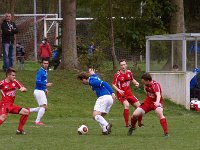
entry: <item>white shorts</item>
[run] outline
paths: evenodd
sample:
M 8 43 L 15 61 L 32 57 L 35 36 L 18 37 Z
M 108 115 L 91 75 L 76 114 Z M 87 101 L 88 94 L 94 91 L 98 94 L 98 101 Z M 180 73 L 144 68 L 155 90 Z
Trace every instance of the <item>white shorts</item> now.
M 96 101 L 94 108 L 94 111 L 98 111 L 104 113 L 109 113 L 111 107 L 113 103 L 113 100 L 111 95 L 106 95 L 99 97 Z
M 46 104 L 47 106 L 47 100 L 45 92 L 42 90 L 34 90 L 34 96 L 39 106 Z

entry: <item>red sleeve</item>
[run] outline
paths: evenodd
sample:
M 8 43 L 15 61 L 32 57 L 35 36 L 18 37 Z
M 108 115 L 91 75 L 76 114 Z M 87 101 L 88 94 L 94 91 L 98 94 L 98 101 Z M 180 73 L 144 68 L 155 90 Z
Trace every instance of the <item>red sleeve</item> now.
M 161 93 L 160 87 L 158 83 L 154 83 L 152 86 L 153 89 L 155 93 L 157 92 Z
M 135 79 L 134 78 L 134 76 L 132 72 L 130 71 L 131 80 Z
M 114 76 L 114 78 L 112 82 L 112 84 L 116 85 L 118 80 L 119 73 L 116 73 Z
M 24 86 L 17 80 L 15 80 L 16 85 L 19 89 Z

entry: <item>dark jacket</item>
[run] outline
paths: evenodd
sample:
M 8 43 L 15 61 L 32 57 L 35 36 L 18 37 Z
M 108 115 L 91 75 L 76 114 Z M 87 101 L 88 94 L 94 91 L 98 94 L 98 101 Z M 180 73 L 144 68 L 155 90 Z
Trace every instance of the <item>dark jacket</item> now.
M 10 21 L 12 22 L 6 22 L 8 21 L 4 20 L 1 25 L 2 35 L 2 43 L 14 43 L 14 34 L 18 33 L 18 30 L 14 22 Z

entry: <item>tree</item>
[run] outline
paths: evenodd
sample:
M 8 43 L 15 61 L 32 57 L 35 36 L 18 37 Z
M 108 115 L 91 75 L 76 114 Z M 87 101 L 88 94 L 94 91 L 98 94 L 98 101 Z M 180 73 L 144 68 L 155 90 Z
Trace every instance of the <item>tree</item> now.
M 112 0 L 109 0 L 109 9 L 110 17 L 109 17 L 111 29 L 110 27 L 110 36 L 111 50 L 112 57 L 113 63 L 113 70 L 117 70 L 118 66 L 118 63 L 117 58 L 115 53 L 115 49 L 114 40 L 115 42 L 114 37 L 114 31 L 112 13 Z
M 63 0 L 62 3 L 62 14 L 63 18 L 62 29 L 62 56 L 61 65 L 61 69 L 73 69 L 77 68 L 78 62 L 77 54 L 76 37 L 76 0 Z
M 171 17 L 170 24 L 170 32 L 171 34 L 180 33 L 185 33 L 185 29 L 184 12 L 184 5 L 183 0 L 171 0 L 174 5 L 176 5 L 177 9 L 177 10 L 173 16 Z M 182 42 L 178 41 L 177 41 L 175 42 L 174 43 L 174 56 L 176 56 L 176 58 L 174 58 L 174 63 L 177 65 L 182 66 Z M 168 61 L 168 65 L 171 64 L 171 61 Z

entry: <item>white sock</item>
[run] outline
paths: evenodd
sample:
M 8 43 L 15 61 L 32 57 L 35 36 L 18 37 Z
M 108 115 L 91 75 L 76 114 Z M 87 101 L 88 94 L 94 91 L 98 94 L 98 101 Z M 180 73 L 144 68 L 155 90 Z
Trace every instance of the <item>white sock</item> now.
M 45 112 L 45 108 L 44 107 L 40 107 L 38 113 L 37 117 L 35 122 L 40 122 L 40 121 L 43 116 Z
M 108 122 L 100 115 L 96 115 L 95 118 L 95 120 L 99 123 L 101 128 L 102 128 L 103 132 L 106 132 L 107 131 L 106 127 L 108 124 Z
M 38 112 L 40 108 L 41 107 L 38 107 L 34 108 L 30 108 L 30 112 Z

